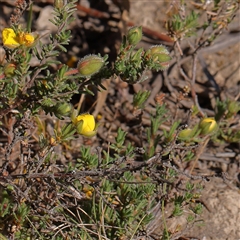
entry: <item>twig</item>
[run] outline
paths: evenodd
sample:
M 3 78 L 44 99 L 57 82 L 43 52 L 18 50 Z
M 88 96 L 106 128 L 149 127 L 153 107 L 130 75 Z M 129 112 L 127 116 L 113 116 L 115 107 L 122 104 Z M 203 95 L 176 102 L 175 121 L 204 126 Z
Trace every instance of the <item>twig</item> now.
M 107 19 L 111 17 L 110 16 L 108 13 L 104 12 L 94 9 L 82 6 L 81 4 L 77 4 L 76 6 L 78 10 L 84 12 L 90 16 L 92 16 L 98 18 L 103 18 Z
M 110 17 L 110 15 L 108 13 L 104 12 L 94 9 L 85 7 L 80 4 L 78 4 L 76 5 L 78 10 L 84 12 L 90 16 L 97 17 L 95 18 L 100 18 L 109 19 Z M 150 36 L 151 36 L 159 40 L 168 42 L 173 43 L 174 41 L 173 39 L 166 35 L 150 29 L 146 27 L 143 26 L 142 29 L 144 34 Z M 130 21 L 128 21 L 126 25 L 130 27 L 135 25 L 134 22 Z
M 210 139 L 210 136 L 207 136 L 204 141 L 202 145 L 200 147 L 199 151 L 197 153 L 197 155 L 196 155 L 190 171 L 190 175 L 192 173 L 193 169 L 194 169 L 197 162 L 202 153 L 207 145 Z
M 201 53 L 211 53 L 219 51 L 233 45 L 237 43 L 239 43 L 240 39 L 240 33 L 229 33 L 224 35 L 223 35 L 218 38 L 218 40 L 216 40 L 215 44 L 212 45 L 201 49 L 198 51 Z
M 210 177 L 215 177 L 218 175 L 199 176 L 195 176 L 187 173 L 173 166 L 168 162 L 161 160 L 162 153 L 158 153 L 146 161 L 140 163 L 135 161 L 132 161 L 132 165 L 121 168 L 120 169 L 118 165 L 116 166 L 114 165 L 108 169 L 104 170 L 99 169 L 101 170 L 95 169 L 97 170 L 76 171 L 64 172 L 50 173 L 46 172 L 38 173 L 16 174 L 4 176 L 0 176 L 0 180 L 5 181 L 24 178 L 27 179 L 46 178 L 57 179 L 55 178 L 61 179 L 68 178 L 73 179 L 71 178 L 76 179 L 88 177 L 97 177 L 96 179 L 94 178 L 94 182 L 98 182 L 102 180 L 102 177 L 106 177 L 111 178 L 112 176 L 116 176 L 116 174 L 120 175 L 127 171 L 135 171 L 143 169 L 145 167 L 149 167 L 153 164 L 161 165 L 169 168 L 173 169 L 180 174 L 184 175 L 192 179 L 200 179 L 205 180 Z
M 200 106 L 198 102 L 198 98 L 194 88 L 195 86 L 196 74 L 197 58 L 197 54 L 194 54 L 193 57 L 192 75 L 191 84 L 191 93 L 193 100 L 199 111 L 202 117 L 204 117 L 205 114 L 202 111 Z
M 165 166 L 174 170 L 178 173 L 183 175 L 191 179 L 196 180 L 203 180 L 208 181 L 209 178 L 217 177 L 222 174 L 203 175 L 205 176 L 197 175 L 193 175 L 185 172 L 178 169 L 174 166 L 173 166 L 169 163 L 165 163 L 164 161 L 163 166 Z

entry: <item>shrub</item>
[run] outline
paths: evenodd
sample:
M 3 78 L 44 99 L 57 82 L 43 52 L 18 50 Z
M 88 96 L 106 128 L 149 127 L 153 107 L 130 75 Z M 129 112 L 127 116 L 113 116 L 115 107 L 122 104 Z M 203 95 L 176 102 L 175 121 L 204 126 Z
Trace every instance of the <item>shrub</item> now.
M 157 220 L 156 209 L 161 211 L 161 220 L 162 239 L 170 239 L 172 233 L 167 223 L 170 218 L 181 216 L 185 210 L 189 213 L 186 217 L 190 223 L 201 213 L 202 206 L 197 200 L 203 187 L 194 180 L 206 180 L 208 176 L 194 175 L 192 173 L 199 156 L 209 141 L 222 142 L 240 142 L 240 128 L 232 127 L 240 108 L 239 102 L 233 99 L 224 101 L 217 100 L 214 116 L 208 117 L 199 105 L 194 88 L 196 73 L 196 63 L 198 51 L 208 45 L 221 34 L 222 29 L 231 21 L 237 8 L 237 1 L 229 1 L 231 6 L 224 13 L 217 10 L 222 9 L 220 1 L 215 1 L 212 10 L 207 12 L 202 3 L 182 17 L 179 7 L 166 23 L 166 27 L 175 45 L 169 50 L 163 45 L 155 45 L 147 49 L 137 47 L 142 38 L 142 26 L 131 27 L 123 38 L 117 57 L 111 66 L 108 62 L 108 55 L 90 54 L 82 58 L 75 68 L 71 68 L 58 58 L 61 52 L 67 52 L 67 46 L 71 38 L 71 31 L 67 28 L 74 19 L 73 15 L 76 10 L 76 0 L 69 1 L 55 0 L 54 17 L 50 20 L 57 28 L 56 33 L 48 35 L 48 44 L 43 44 L 41 34 L 31 33 L 31 17 L 28 21 L 26 28 L 20 26 L 19 21 L 21 14 L 29 8 L 24 1 L 16 1 L 16 8 L 21 10 L 11 17 L 11 25 L 3 29 L 2 36 L 5 58 L 0 61 L 0 85 L 1 93 L 0 100 L 1 132 L 8 138 L 1 170 L 1 200 L 0 209 L 2 238 L 27 239 L 133 239 L 139 236 L 151 235 L 149 228 L 150 224 Z M 180 43 L 184 39 L 195 34 L 202 29 L 202 36 L 198 37 L 194 46 L 190 44 L 192 61 L 191 89 L 179 93 L 178 101 L 190 92 L 194 103 L 189 115 L 189 127 L 180 119 L 173 119 L 169 106 L 165 103 L 164 94 L 156 96 L 156 103 L 151 111 L 145 106 L 152 92 L 143 90 L 135 94 L 131 103 L 133 126 L 138 129 L 139 147 L 127 137 L 131 134 L 131 128 L 125 130 L 119 127 L 115 133 L 115 139 L 106 147 L 87 146 L 88 141 L 93 144 L 91 137 L 99 138 L 97 131 L 101 126 L 96 120 L 93 114 L 81 112 L 80 100 L 77 107 L 73 103 L 73 97 L 77 95 L 87 95 L 92 96 L 98 91 L 104 91 L 104 79 L 112 79 L 117 76 L 130 85 L 146 81 L 146 71 L 163 71 L 166 76 L 168 67 L 180 66 L 178 53 L 182 54 Z M 68 152 L 72 150 L 70 145 L 81 136 L 87 139 L 72 156 L 76 159 L 61 161 L 61 157 L 66 158 Z M 202 13 L 208 16 L 207 21 L 200 26 L 197 20 Z M 165 208 L 173 206 L 170 215 L 165 214 Z M 208 28 L 214 28 L 210 35 L 205 33 Z M 186 79 L 190 78 L 179 67 L 181 73 Z M 32 58 L 37 59 L 37 64 L 32 65 Z M 143 121 L 147 115 L 148 127 Z M 14 153 L 18 155 L 17 160 L 12 157 Z M 188 167 L 190 163 L 190 171 L 185 171 Z M 171 125 L 165 129 L 166 124 Z M 227 15 L 227 20 L 222 17 Z

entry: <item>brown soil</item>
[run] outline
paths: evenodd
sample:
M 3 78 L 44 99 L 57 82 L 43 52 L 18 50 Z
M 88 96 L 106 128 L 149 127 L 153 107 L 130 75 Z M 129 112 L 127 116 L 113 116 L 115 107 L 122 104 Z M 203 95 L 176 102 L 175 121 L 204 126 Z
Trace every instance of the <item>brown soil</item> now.
M 240 147 L 239 143 L 234 145 L 227 144 L 218 146 L 210 145 L 201 156 L 195 167 L 197 173 L 206 174 L 221 172 L 226 173 L 226 178 L 220 177 L 213 178 L 208 182 L 204 183 L 205 188 L 202 193 L 201 200 L 204 206 L 203 214 L 200 215 L 198 221 L 193 225 L 187 224 L 185 220 L 178 219 L 169 219 L 168 223 L 169 229 L 173 231 L 172 239 L 226 240 L 240 240 Z M 77 15 L 79 19 L 70 26 L 73 32 L 73 39 L 69 48 L 68 55 L 64 54 L 60 57 L 65 61 L 72 55 L 83 56 L 90 53 L 110 53 L 110 62 L 115 58 L 121 36 L 127 29 L 126 21 L 130 21 L 137 25 L 141 25 L 160 33 L 165 33 L 164 24 L 167 9 L 171 1 L 142 1 L 130 0 L 130 6 L 126 0 L 122 5 L 121 1 L 115 0 L 116 5 L 109 1 L 101 5 L 100 1 L 91 4 L 87 1 L 80 1 L 83 6 L 97 9 L 103 13 L 107 10 L 116 11 L 116 18 L 108 22 L 103 18 L 92 17 L 86 12 L 79 11 Z M 125 130 L 130 131 L 130 139 L 138 145 L 138 139 L 134 139 L 134 132 L 131 132 L 131 128 L 122 121 L 116 118 L 117 115 L 125 116 L 125 120 L 131 117 L 129 113 L 129 99 L 132 99 L 132 92 L 136 92 L 140 89 L 152 89 L 152 94 L 149 101 L 149 109 L 151 109 L 151 103 L 156 95 L 162 92 L 166 93 L 166 100 L 169 107 L 174 113 L 176 102 L 176 94 L 182 90 L 184 86 L 189 84 L 180 75 L 177 68 L 171 74 L 170 84 L 172 91 L 167 87 L 160 74 L 149 73 L 149 80 L 141 84 L 137 84 L 132 87 L 116 78 L 113 82 L 105 81 L 105 85 L 108 91 L 99 93 L 94 111 L 94 115 L 101 114 L 103 127 L 99 129 L 99 135 L 86 144 L 97 145 L 102 144 L 103 147 L 114 139 L 117 128 L 121 126 Z M 202 57 L 208 69 L 213 76 L 221 90 L 222 99 L 233 98 L 240 93 L 240 40 L 226 44 L 214 52 L 202 52 Z M 199 97 L 199 101 L 210 115 L 213 114 L 213 107 L 216 99 L 214 93 L 210 89 L 208 79 L 204 73 L 202 65 L 198 64 L 196 80 L 196 91 Z M 37 0 L 35 10 L 36 18 L 35 30 L 42 32 L 47 28 L 50 32 L 55 30 L 50 24 L 43 21 L 50 14 L 52 1 Z M 8 24 L 8 20 L 12 10 L 14 0 L 3 0 L 0 9 L 0 31 Z M 238 11 L 234 21 L 222 35 L 221 41 L 226 42 L 233 36 L 231 34 L 240 32 L 240 12 Z M 159 210 L 154 220 L 148 227 L 155 239 L 159 239 L 162 218 Z M 146 34 L 141 44 L 144 48 L 162 42 L 155 37 L 150 38 Z M 191 98 L 183 101 L 181 107 L 189 108 L 192 104 Z M 183 120 L 186 116 L 186 110 L 179 110 L 178 117 Z M 71 153 L 70 156 L 61 156 L 63 163 L 69 160 L 75 153 Z M 184 66 L 185 72 L 191 74 L 188 61 Z M 91 105 L 93 100 L 87 98 L 85 108 Z M 118 7 L 124 9 L 123 17 L 124 21 L 120 20 L 121 15 Z M 72 145 L 78 149 L 79 141 L 74 141 Z M 222 153 L 222 156 L 216 155 Z

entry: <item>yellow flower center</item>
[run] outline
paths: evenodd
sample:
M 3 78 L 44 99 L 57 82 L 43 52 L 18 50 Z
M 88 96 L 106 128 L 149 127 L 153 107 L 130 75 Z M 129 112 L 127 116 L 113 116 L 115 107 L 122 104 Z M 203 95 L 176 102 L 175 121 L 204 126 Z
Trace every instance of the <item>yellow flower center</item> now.
M 34 40 L 34 38 L 32 34 L 22 32 L 18 34 L 20 35 L 18 36 L 20 44 L 23 45 L 29 46 L 33 44 Z

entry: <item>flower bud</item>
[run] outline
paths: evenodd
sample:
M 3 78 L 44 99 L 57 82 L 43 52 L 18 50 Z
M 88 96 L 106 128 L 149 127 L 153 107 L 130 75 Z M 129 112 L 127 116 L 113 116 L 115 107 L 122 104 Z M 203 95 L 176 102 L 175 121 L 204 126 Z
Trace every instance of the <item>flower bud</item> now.
M 161 63 L 165 63 L 170 61 L 171 59 L 172 58 L 168 55 L 164 54 L 154 54 L 153 57 L 153 59 L 160 62 Z
M 89 77 L 95 74 L 100 71 L 104 64 L 104 60 L 103 58 L 96 55 L 89 55 L 87 56 L 86 56 L 82 59 L 79 62 L 77 68 L 79 73 L 84 76 L 87 77 Z
M 50 145 L 52 146 L 56 146 L 57 145 L 57 141 L 56 141 L 55 137 L 51 137 L 50 140 Z
M 216 132 L 218 128 L 218 125 L 214 118 L 205 118 L 201 120 L 199 124 L 199 129 L 201 130 L 201 134 L 208 135 L 206 134 L 211 134 Z
M 13 76 L 16 69 L 16 65 L 13 63 L 8 63 L 4 66 L 3 71 L 6 77 L 12 77 Z
M 178 137 L 180 140 L 186 140 L 192 138 L 194 134 L 193 133 L 193 129 L 187 128 L 188 129 L 184 129 L 179 132 Z
M 54 0 L 54 7 L 58 9 L 62 9 L 64 7 L 65 3 L 65 1 L 63 0 Z
M 141 25 L 140 27 L 135 26 L 135 27 L 130 28 L 127 35 L 127 39 L 129 44 L 131 45 L 135 45 L 141 41 L 142 37 L 142 29 Z
M 61 119 L 61 118 L 65 116 L 69 116 L 72 110 L 72 105 L 65 102 L 61 103 L 57 103 L 53 108 L 53 111 L 56 116 L 57 117 Z
M 96 135 L 96 125 L 95 120 L 93 115 L 86 113 L 87 114 L 83 114 L 76 117 L 76 128 L 78 133 L 87 137 L 91 137 L 95 135 Z
M 180 131 L 178 135 L 178 138 L 181 140 L 189 142 L 190 141 L 194 141 L 195 138 L 199 135 L 200 131 L 198 128 L 198 124 L 197 124 L 192 128 L 187 128 Z
M 150 55 L 155 63 L 159 63 L 159 66 L 161 70 L 164 70 L 168 68 L 169 67 L 169 63 L 171 59 L 171 58 L 168 51 L 165 46 L 159 45 L 157 45 L 150 48 Z
M 150 53 L 153 55 L 154 54 L 169 54 L 169 50 L 168 52 L 167 48 L 162 45 L 156 45 L 154 47 L 153 45 L 150 49 Z

